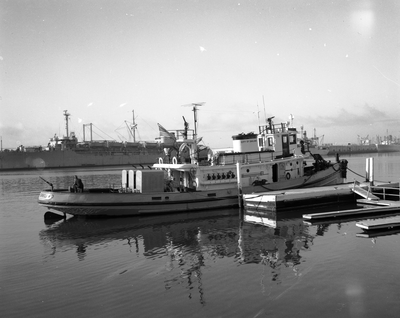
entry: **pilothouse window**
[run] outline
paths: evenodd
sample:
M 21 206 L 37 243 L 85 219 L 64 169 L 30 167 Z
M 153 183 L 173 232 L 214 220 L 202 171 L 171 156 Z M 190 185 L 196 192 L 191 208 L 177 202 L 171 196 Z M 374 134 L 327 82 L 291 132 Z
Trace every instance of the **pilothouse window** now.
M 258 138 L 258 143 L 259 147 L 263 147 L 264 145 L 263 138 Z

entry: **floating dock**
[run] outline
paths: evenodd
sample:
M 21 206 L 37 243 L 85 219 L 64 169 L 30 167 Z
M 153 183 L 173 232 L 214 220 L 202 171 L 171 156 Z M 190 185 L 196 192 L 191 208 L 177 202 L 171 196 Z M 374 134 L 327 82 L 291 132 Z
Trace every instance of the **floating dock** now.
M 325 212 L 321 212 L 303 215 L 303 219 L 313 223 L 331 219 L 335 220 L 352 218 L 357 221 L 362 216 L 387 217 L 396 214 L 400 214 L 399 187 L 399 183 L 382 183 L 371 186 L 370 183 L 362 183 L 356 182 L 353 184 L 345 184 L 336 186 L 332 186 L 276 191 L 254 194 L 247 194 L 243 195 L 244 208 L 247 210 L 270 212 L 283 212 L 292 208 L 300 209 L 305 207 L 326 206 L 330 204 L 354 203 L 355 208 L 344 210 Z M 390 228 L 396 226 L 400 226 L 400 216 L 398 223 L 388 224 L 379 223 L 381 228 Z M 394 200 L 386 200 L 387 196 Z M 368 222 L 366 226 L 370 226 Z M 371 224 L 371 227 L 376 226 Z
M 365 231 L 361 233 L 357 233 L 356 236 L 357 237 L 368 238 L 372 238 L 386 236 L 395 235 L 399 233 L 400 233 L 400 227 L 397 227 L 393 229 L 386 229 L 371 231 Z
M 308 188 L 278 191 L 273 191 L 255 194 L 244 194 L 243 197 L 244 207 L 246 208 L 276 212 L 279 210 L 283 210 L 287 209 L 322 205 L 326 205 L 330 203 L 356 202 L 356 197 L 352 190 L 352 184 L 343 184 L 343 185 Z
M 355 203 L 355 208 L 345 210 L 307 214 L 303 214 L 303 219 L 311 221 L 309 222 L 333 219 L 343 219 L 354 218 L 358 219 L 362 216 L 371 215 L 382 217 L 386 217 L 395 214 L 400 214 L 400 186 L 399 182 L 393 183 L 374 182 L 374 175 L 373 158 L 367 158 L 366 163 L 366 181 L 350 183 L 340 185 L 311 188 L 305 188 L 243 195 L 243 202 L 246 210 L 275 212 L 282 211 L 293 208 L 297 209 L 307 207 L 326 206 L 330 204 L 338 204 L 350 202 Z M 358 223 L 358 226 L 366 230 L 400 227 L 400 216 L 398 221 L 383 221 L 372 223 Z
M 356 226 L 366 231 L 383 230 L 387 230 L 396 228 L 400 228 L 400 216 L 397 216 L 397 217 L 385 219 L 381 219 L 368 221 L 360 222 L 356 223 Z M 400 206 L 399 204 L 399 208 L 400 210 Z
M 399 183 L 391 183 L 387 184 L 382 184 L 373 186 L 356 184 L 351 188 L 351 191 L 364 198 L 356 200 L 359 208 L 346 210 L 328 212 L 309 214 L 304 214 L 302 218 L 310 220 L 318 220 L 332 218 L 349 217 L 357 215 L 362 215 L 393 212 L 391 213 L 400 213 L 399 188 Z M 390 200 L 380 199 L 380 197 L 386 198 L 388 195 L 390 198 L 394 198 L 397 200 Z M 389 193 L 387 196 L 385 192 Z
M 392 208 L 395 201 L 391 200 L 385 200 L 386 197 L 399 200 L 399 183 L 381 183 L 371 186 L 370 183 L 362 183 L 356 182 L 339 185 L 310 188 L 304 188 L 279 191 L 275 191 L 253 194 L 244 194 L 243 199 L 244 207 L 252 209 L 276 212 L 292 208 L 311 207 L 326 205 L 333 203 L 342 203 L 351 202 L 366 205 L 372 205 L 376 209 L 383 208 L 387 211 Z M 339 211 L 343 214 L 347 214 L 350 212 L 344 211 Z M 350 210 L 354 213 L 357 211 Z
M 387 205 L 378 205 L 374 207 L 364 207 L 353 209 L 338 211 L 327 212 L 310 214 L 304 214 L 303 217 L 304 219 L 313 220 L 332 218 L 352 216 L 355 215 L 359 215 L 374 214 L 382 212 L 394 212 L 398 211 L 400 214 L 400 205 L 398 202 L 397 204 Z

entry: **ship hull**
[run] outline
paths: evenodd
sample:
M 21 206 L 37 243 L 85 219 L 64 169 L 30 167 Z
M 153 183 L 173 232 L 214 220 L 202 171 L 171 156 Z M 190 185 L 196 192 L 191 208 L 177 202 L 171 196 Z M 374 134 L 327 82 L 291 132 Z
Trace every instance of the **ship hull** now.
M 61 192 L 55 191 L 42 191 L 39 197 L 39 204 L 45 206 L 51 210 L 77 216 L 103 216 L 114 217 L 170 213 L 215 209 L 220 208 L 233 207 L 238 205 L 238 201 L 237 192 L 232 189 L 223 189 L 214 191 L 185 193 L 173 192 L 151 193 L 147 194 L 135 193 L 71 193 L 66 190 Z M 47 198 L 51 195 L 51 200 Z
M 378 147 L 378 152 L 382 153 L 389 152 L 400 152 L 400 144 L 398 144 L 386 145 L 380 144 L 376 147 Z
M 373 153 L 381 153 L 396 152 L 400 152 L 400 145 L 396 144 L 389 145 L 379 144 L 372 144 L 370 145 L 338 145 L 330 146 L 329 149 L 328 155 L 343 154 L 352 154 Z
M 125 193 L 117 190 L 109 189 L 90 189 L 80 193 L 75 193 L 68 190 L 45 190 L 40 193 L 38 203 L 42 206 L 46 207 L 50 210 L 72 215 L 79 216 L 97 217 L 102 216 L 110 217 L 133 216 L 151 214 L 159 214 L 205 210 L 234 207 L 239 205 L 239 191 L 236 181 L 225 185 L 225 188 L 211 190 L 187 192 L 163 192 L 141 193 Z M 242 187 L 241 193 L 246 194 L 299 188 L 318 187 L 332 185 L 342 184 L 344 179 L 339 167 L 339 163 L 334 166 L 310 176 L 304 176 L 300 178 L 292 179 L 269 184 Z
M 378 151 L 377 145 L 373 144 L 371 145 L 338 145 L 330 146 L 329 149 L 328 155 L 345 154 L 351 154 L 372 153 L 377 153 Z
M 64 168 L 71 167 L 121 166 L 124 165 L 146 165 L 156 163 L 162 152 L 154 150 L 153 152 L 139 150 L 136 152 L 112 152 L 108 151 L 100 152 L 77 152 L 73 150 L 65 150 L 63 151 L 49 151 L 27 152 L 9 151 L 11 152 L 0 152 L 0 171 L 9 170 L 32 169 Z

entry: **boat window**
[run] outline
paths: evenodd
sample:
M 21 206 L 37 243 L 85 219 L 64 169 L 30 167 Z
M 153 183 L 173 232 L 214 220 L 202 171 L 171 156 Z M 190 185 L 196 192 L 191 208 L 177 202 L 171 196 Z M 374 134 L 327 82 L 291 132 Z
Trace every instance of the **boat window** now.
M 274 138 L 270 137 L 268 139 L 268 146 L 273 146 L 273 139 Z
M 210 193 L 209 192 L 208 197 L 215 197 L 216 195 L 216 193 Z
M 264 145 L 263 138 L 258 138 L 258 145 L 259 147 L 263 147 Z
M 152 197 L 152 200 L 162 200 L 162 197 Z

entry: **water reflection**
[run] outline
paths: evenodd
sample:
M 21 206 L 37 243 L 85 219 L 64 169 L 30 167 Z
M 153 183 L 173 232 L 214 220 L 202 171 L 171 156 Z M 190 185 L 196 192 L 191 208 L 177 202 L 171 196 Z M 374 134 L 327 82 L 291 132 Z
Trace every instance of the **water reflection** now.
M 229 210 L 220 210 L 215 212 L 183 213 L 158 216 L 119 218 L 89 219 L 74 217 L 64 220 L 55 222 L 39 233 L 40 238 L 42 242 L 57 249 L 76 247 L 80 252 L 84 252 L 87 246 L 115 241 L 124 241 L 138 252 L 140 248 L 139 241 L 143 242 L 142 254 L 148 258 L 157 258 L 172 247 L 182 249 L 186 247 L 192 247 L 201 243 L 205 236 L 210 242 L 217 237 L 217 233 L 232 227 L 237 228 L 237 224 L 239 215 L 238 210 L 231 209 Z
M 203 282 L 205 273 L 212 274 L 209 268 L 222 259 L 231 259 L 230 265 L 245 266 L 257 264 L 262 271 L 260 279 L 263 293 L 278 285 L 282 286 L 290 280 L 289 288 L 298 282 L 313 268 L 313 264 L 307 263 L 307 252 L 312 249 L 316 239 L 325 234 L 332 224 L 340 229 L 342 223 L 323 223 L 314 225 L 305 223 L 302 218 L 303 211 L 291 211 L 283 213 L 275 213 L 246 210 L 240 212 L 236 209 L 228 209 L 208 212 L 174 214 L 158 216 L 98 219 L 72 218 L 55 222 L 39 233 L 41 242 L 46 248 L 46 256 L 56 257 L 62 252 L 73 251 L 78 262 L 108 257 L 110 249 L 123 247 L 118 252 L 135 254 L 135 259 L 133 263 L 123 267 L 117 265 L 118 271 L 105 275 L 125 274 L 129 272 L 133 275 L 144 275 L 148 277 L 158 277 L 162 272 L 162 283 L 166 291 L 178 286 L 184 287 L 187 297 L 197 299 L 202 305 L 206 303 L 205 290 Z M 111 260 L 117 264 L 121 261 Z
M 268 266 L 273 270 L 271 279 L 279 282 L 281 268 L 291 268 L 296 275 L 298 271 L 297 266 L 301 263 L 303 251 L 311 248 L 315 236 L 310 234 L 308 226 L 304 224 L 299 213 L 296 218 L 286 214 L 267 213 L 263 214 L 244 211 L 240 214 L 237 209 L 207 212 L 138 218 L 96 219 L 72 218 L 56 222 L 40 232 L 40 238 L 43 244 L 50 247 L 50 254 L 54 256 L 59 252 L 75 249 L 79 261 L 84 261 L 89 252 L 93 253 L 95 249 L 87 248 L 94 245 L 103 245 L 115 241 L 124 241 L 133 252 L 149 260 L 164 259 L 167 271 L 173 273 L 175 268 L 179 270 L 179 275 L 173 274 L 165 278 L 165 288 L 169 289 L 174 284 L 185 282 L 188 290 L 192 290 L 195 280 L 202 303 L 202 269 L 207 261 L 215 261 L 222 258 L 232 258 L 238 265 L 255 264 L 260 264 Z
M 279 213 L 247 209 L 244 212 L 243 219 L 244 223 L 241 231 L 242 249 L 244 253 L 242 260 L 246 263 L 249 262 L 262 264 L 271 268 L 271 280 L 277 283 L 281 283 L 281 276 L 284 269 L 292 269 L 294 276 L 301 274 L 298 267 L 302 261 L 302 251 L 309 250 L 313 244 L 315 236 L 310 234 L 308 225 L 303 224 L 302 213 L 296 212 Z
M 206 262 L 212 262 L 225 257 L 236 257 L 238 240 L 238 226 L 240 222 L 240 215 L 238 209 L 230 209 L 208 212 L 169 214 L 171 215 L 138 218 L 134 217 L 128 218 L 91 219 L 73 217 L 69 219 L 55 222 L 39 233 L 42 244 L 47 247 L 50 255 L 54 256 L 65 251 L 75 250 L 79 261 L 84 261 L 90 253 L 96 253 L 99 247 L 110 246 L 115 246 L 117 241 L 129 246 L 129 251 L 137 254 L 139 259 L 153 261 L 145 267 L 146 275 L 155 276 L 162 270 L 165 275 L 163 281 L 165 290 L 177 285 L 185 286 L 189 298 L 193 297 L 195 290 L 198 295 L 200 303 L 204 304 L 205 300 L 202 281 L 203 271 Z M 163 263 L 162 269 L 158 267 L 154 270 L 157 261 Z M 131 268 L 126 268 L 117 273 L 122 274 Z
M 400 228 L 396 228 L 392 229 L 387 229 L 377 230 L 359 233 L 356 234 L 356 237 L 365 238 L 376 238 L 386 236 L 396 235 L 400 234 Z M 376 242 L 374 241 L 373 241 L 374 243 Z

